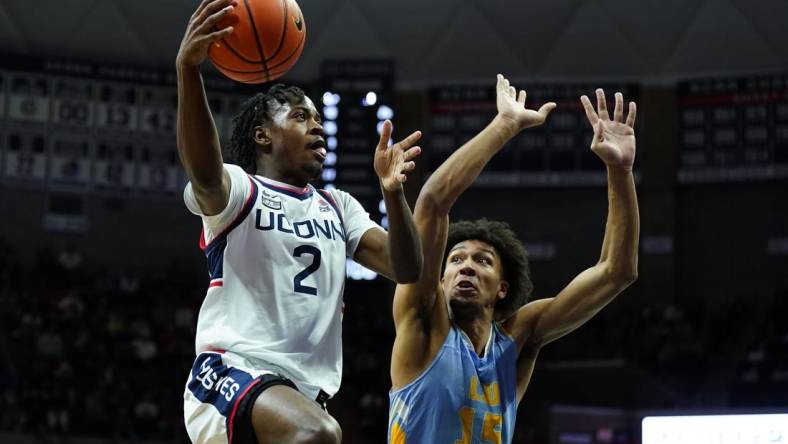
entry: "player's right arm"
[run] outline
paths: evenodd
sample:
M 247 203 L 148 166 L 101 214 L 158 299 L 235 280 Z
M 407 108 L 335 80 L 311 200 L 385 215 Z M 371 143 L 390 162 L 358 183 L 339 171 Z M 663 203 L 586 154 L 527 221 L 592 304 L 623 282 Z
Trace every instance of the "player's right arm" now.
M 538 111 L 525 109 L 526 92 L 521 90 L 518 96 L 516 91 L 503 76 L 499 75 L 496 88 L 498 114 L 486 128 L 456 151 L 432 174 L 423 187 L 418 197 L 414 214 L 414 221 L 422 243 L 423 263 L 421 278 L 413 284 L 398 285 L 394 297 L 393 313 L 396 331 L 396 337 L 392 355 L 391 382 L 395 389 L 404 386 L 420 375 L 438 352 L 449 330 L 448 308 L 444 302 L 440 282 L 443 259 L 448 234 L 449 212 L 457 199 L 477 177 L 489 161 L 511 138 L 524 129 L 542 124 L 548 115 L 555 107 L 555 103 L 546 103 Z
M 196 199 L 203 213 L 207 216 L 219 214 L 227 205 L 230 191 L 230 180 L 224 170 L 219 137 L 208 103 L 200 71 L 200 66 L 207 56 L 208 47 L 214 42 L 232 33 L 232 26 L 215 31 L 215 24 L 231 11 L 237 0 L 203 0 L 190 19 L 176 59 L 178 104 L 176 133 L 179 157 L 190 179 Z

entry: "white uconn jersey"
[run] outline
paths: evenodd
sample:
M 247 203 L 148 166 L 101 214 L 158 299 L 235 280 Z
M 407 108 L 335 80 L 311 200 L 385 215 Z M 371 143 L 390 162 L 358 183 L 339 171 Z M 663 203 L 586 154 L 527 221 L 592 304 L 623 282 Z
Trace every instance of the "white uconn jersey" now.
M 339 389 L 342 371 L 341 327 L 342 301 L 346 270 L 346 257 L 353 255 L 362 235 L 369 229 L 378 227 L 355 199 L 347 193 L 337 190 L 325 191 L 316 189 L 310 185 L 302 189 L 258 176 L 247 175 L 238 165 L 225 164 L 231 183 L 230 199 L 224 211 L 216 216 L 202 216 L 190 184 L 185 188 L 184 199 L 188 208 L 203 218 L 203 237 L 200 243 L 207 257 L 211 282 L 199 314 L 196 337 L 197 353 L 209 350 L 226 350 L 257 361 L 293 380 L 306 395 L 313 398 L 320 389 L 332 396 Z

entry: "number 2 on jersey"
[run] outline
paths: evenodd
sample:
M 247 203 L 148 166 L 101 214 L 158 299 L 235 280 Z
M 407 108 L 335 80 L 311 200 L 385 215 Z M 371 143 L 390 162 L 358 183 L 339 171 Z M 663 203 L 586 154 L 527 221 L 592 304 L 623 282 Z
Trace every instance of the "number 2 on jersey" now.
M 321 254 L 320 250 L 313 246 L 307 245 L 300 245 L 294 249 L 293 256 L 296 257 L 300 257 L 304 254 L 310 254 L 313 258 L 312 263 L 294 277 L 294 290 L 297 292 L 312 295 L 317 295 L 317 288 L 302 284 L 302 281 L 311 274 L 318 270 L 321 264 Z

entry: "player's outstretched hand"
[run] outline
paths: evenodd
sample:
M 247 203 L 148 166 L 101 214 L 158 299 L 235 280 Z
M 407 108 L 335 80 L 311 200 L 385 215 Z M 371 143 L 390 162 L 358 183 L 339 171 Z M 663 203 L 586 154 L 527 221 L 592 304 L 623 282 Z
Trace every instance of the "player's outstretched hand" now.
M 520 90 L 519 95 L 514 87 L 510 85 L 509 80 L 498 73 L 496 90 L 497 94 L 497 103 L 498 115 L 507 122 L 511 123 L 519 131 L 528 128 L 540 125 L 544 122 L 549 114 L 557 105 L 553 102 L 544 103 L 538 110 L 532 110 L 525 108 L 526 97 L 527 95 L 524 90 Z
M 407 174 L 415 169 L 415 164 L 414 159 L 421 154 L 421 148 L 413 145 L 421 138 L 421 131 L 416 131 L 403 140 L 389 146 L 392 130 L 392 121 L 386 120 L 382 126 L 379 143 L 375 151 L 374 160 L 374 169 L 380 180 L 383 187 L 386 191 L 397 191 L 407 179 Z
M 216 29 L 217 23 L 231 12 L 237 4 L 237 0 L 203 0 L 190 18 L 176 58 L 176 66 L 198 66 L 205 60 L 209 48 L 211 44 L 227 36 L 233 32 L 233 26 L 228 26 L 221 29 Z
M 636 102 L 629 102 L 627 115 L 625 121 L 623 116 L 624 104 L 623 94 L 619 92 L 615 93 L 615 105 L 613 118 L 611 121 L 607 108 L 605 94 L 602 89 L 596 89 L 597 110 L 595 111 L 589 99 L 586 95 L 581 96 L 581 102 L 584 108 L 588 119 L 594 130 L 594 135 L 591 145 L 591 150 L 604 161 L 605 165 L 621 167 L 626 170 L 631 171 L 633 166 L 636 149 L 636 144 L 634 128 L 636 113 Z

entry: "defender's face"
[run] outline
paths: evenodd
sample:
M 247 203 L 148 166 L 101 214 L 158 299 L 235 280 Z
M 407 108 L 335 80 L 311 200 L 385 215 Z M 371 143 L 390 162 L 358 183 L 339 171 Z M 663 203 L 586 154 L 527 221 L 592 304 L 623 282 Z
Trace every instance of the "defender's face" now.
M 270 132 L 273 159 L 276 164 L 276 169 L 287 176 L 291 176 L 298 181 L 307 182 L 319 176 L 327 154 L 321 117 L 311 99 L 305 97 L 303 103 L 281 105 L 273 114 L 273 121 L 268 128 Z
M 447 257 L 444 274 L 441 283 L 445 297 L 455 313 L 459 311 L 475 313 L 488 306 L 494 308 L 497 301 L 505 297 L 508 284 L 503 278 L 503 265 L 500 257 L 495 248 L 484 242 L 476 240 L 466 240 L 455 245 L 450 251 Z

